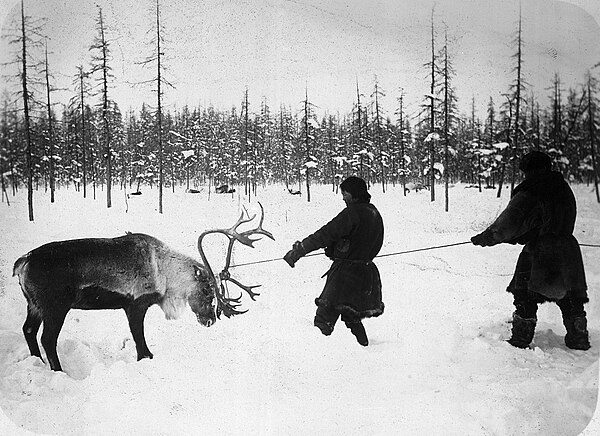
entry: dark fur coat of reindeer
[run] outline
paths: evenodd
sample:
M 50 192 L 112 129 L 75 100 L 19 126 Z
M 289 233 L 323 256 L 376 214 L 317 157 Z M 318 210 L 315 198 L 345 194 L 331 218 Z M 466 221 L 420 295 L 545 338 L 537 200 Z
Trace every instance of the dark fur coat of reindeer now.
M 168 319 L 176 319 L 187 304 L 196 315 L 198 323 L 210 327 L 222 313 L 228 317 L 244 312 L 237 310 L 241 297 L 229 299 L 223 283 L 228 280 L 243 288 L 253 300 L 257 294 L 251 291 L 255 286 L 245 286 L 229 276 L 230 259 L 235 240 L 251 247 L 256 240 L 248 237 L 255 234 L 274 237 L 262 227 L 264 212 L 261 204 L 261 218 L 257 228 L 241 232 L 237 230 L 240 225 L 252 221 L 254 216 L 244 219 L 244 212 L 232 228 L 209 230 L 198 237 L 198 247 L 203 263 L 173 250 L 154 237 L 143 234 L 130 234 L 115 238 L 93 238 L 52 242 L 41 246 L 20 257 L 15 263 L 12 274 L 18 276 L 20 285 L 27 301 L 27 317 L 22 329 L 31 354 L 42 358 L 36 335 L 43 322 L 41 341 L 51 368 L 56 371 L 62 370 L 56 349 L 58 337 L 69 309 L 124 309 L 136 347 L 138 360 L 153 356 L 147 346 L 144 334 L 144 318 L 149 307 L 158 303 Z M 225 267 L 218 277 L 213 273 L 202 248 L 202 238 L 209 233 L 221 233 L 230 238 Z

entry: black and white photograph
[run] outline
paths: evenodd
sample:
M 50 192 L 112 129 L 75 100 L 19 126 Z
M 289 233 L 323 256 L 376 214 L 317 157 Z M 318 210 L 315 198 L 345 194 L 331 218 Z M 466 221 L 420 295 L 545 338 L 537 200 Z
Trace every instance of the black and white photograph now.
M 598 398 L 600 331 L 600 1 L 591 0 L 0 0 L 0 435 L 293 435 L 588 436 L 600 433 Z

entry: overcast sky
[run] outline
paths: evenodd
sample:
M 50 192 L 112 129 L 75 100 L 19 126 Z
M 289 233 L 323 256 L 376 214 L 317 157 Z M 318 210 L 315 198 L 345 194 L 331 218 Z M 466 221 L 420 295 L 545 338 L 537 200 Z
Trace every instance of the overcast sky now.
M 249 91 L 251 110 L 258 111 L 262 97 L 276 110 L 281 103 L 298 110 L 307 89 L 310 101 L 325 111 L 348 113 L 356 99 L 356 82 L 367 99 L 373 91 L 375 75 L 386 95 L 382 105 L 391 115 L 395 110 L 400 88 L 404 88 L 409 109 L 414 115 L 429 88 L 428 70 L 423 65 L 430 60 L 430 18 L 433 4 L 437 48 L 442 47 L 446 28 L 449 40 L 449 51 L 456 75 L 453 83 L 459 98 L 461 110 L 467 111 L 473 97 L 478 108 L 484 108 L 491 96 L 498 106 L 513 79 L 515 46 L 512 42 L 517 30 L 519 4 L 517 0 L 274 0 L 171 0 L 161 2 L 166 42 L 164 49 L 169 70 L 166 76 L 177 88 L 166 89 L 165 100 L 171 107 L 215 105 L 219 109 L 239 108 L 246 86 Z M 125 113 L 130 107 L 138 109 L 143 100 L 154 105 L 155 99 L 148 86 L 134 85 L 152 76 L 154 71 L 136 64 L 152 53 L 151 39 L 154 23 L 152 0 L 25 0 L 26 14 L 36 18 L 46 18 L 44 33 L 49 36 L 50 66 L 57 87 L 69 87 L 78 65 L 89 66 L 89 48 L 96 34 L 97 4 L 102 7 L 113 54 L 112 66 L 116 82 L 110 94 Z M 546 0 L 522 0 L 524 77 L 543 106 L 547 105 L 553 76 L 558 72 L 565 88 L 582 84 L 586 71 L 600 61 L 599 1 L 595 0 L 572 0 L 565 2 Z M 2 33 L 6 34 L 19 7 L 19 1 L 0 0 L 0 13 L 9 14 L 2 19 Z M 8 47 L 4 38 L 0 46 L 0 60 L 14 59 L 14 47 Z M 71 92 L 55 93 L 56 100 L 65 100 Z M 0 93 L 7 85 L 0 80 Z

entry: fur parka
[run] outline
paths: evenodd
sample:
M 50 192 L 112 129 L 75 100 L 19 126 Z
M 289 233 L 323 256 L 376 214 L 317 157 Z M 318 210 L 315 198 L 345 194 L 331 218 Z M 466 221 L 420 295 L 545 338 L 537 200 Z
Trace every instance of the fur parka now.
M 379 253 L 383 242 L 384 227 L 382 218 L 375 206 L 369 202 L 351 203 L 328 223 L 302 241 L 302 246 L 307 253 L 321 248 L 325 248 L 325 254 L 334 261 L 326 274 L 327 280 L 321 295 L 315 300 L 317 305 L 334 309 L 349 319 L 359 319 L 378 316 L 383 313 L 384 305 L 382 301 L 381 281 L 379 272 L 372 259 Z
M 578 242 L 573 235 L 576 216 L 576 201 L 572 191 L 559 172 L 544 171 L 530 176 L 514 189 L 510 202 L 505 209 L 486 231 L 493 241 L 493 245 L 499 243 L 525 244 L 518 259 L 514 275 L 507 289 L 510 293 L 528 291 L 538 295 L 540 301 L 559 300 L 567 296 L 587 300 L 587 288 L 582 258 Z

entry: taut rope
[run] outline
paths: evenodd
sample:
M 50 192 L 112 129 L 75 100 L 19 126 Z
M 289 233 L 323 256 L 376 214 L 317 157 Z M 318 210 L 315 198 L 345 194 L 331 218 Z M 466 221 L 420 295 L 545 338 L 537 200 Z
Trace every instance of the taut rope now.
M 471 240 L 462 242 L 441 245 L 428 247 L 409 250 L 402 251 L 383 254 L 376 256 L 376 258 L 380 258 L 393 256 L 417 252 L 431 250 L 456 246 L 467 244 L 471 244 Z M 231 268 L 258 264 L 271 262 L 276 261 L 283 260 L 282 256 L 277 258 L 274 258 L 231 265 L 229 267 Z M 585 247 L 591 247 L 600 248 L 600 245 L 594 244 L 579 244 L 580 246 Z M 318 253 L 314 253 L 308 254 L 305 257 L 317 256 L 324 255 L 323 251 Z
M 388 253 L 376 256 L 376 258 L 379 258 L 404 254 L 415 252 L 424 251 L 442 248 L 461 245 L 466 244 L 470 244 L 471 241 L 462 242 L 442 245 L 423 248 L 390 253 Z M 280 257 L 279 258 L 275 258 L 249 262 L 232 265 L 230 265 L 230 268 L 258 264 L 271 262 L 281 260 L 284 258 Z M 316 253 L 307 254 L 305 257 L 324 255 L 324 252 Z

